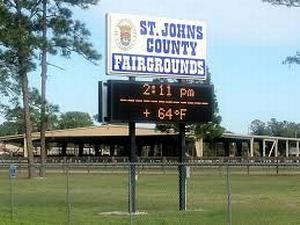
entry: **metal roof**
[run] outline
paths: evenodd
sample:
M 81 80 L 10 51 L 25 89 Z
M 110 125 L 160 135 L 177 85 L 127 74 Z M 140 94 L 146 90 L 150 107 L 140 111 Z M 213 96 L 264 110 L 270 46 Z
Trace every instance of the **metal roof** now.
M 105 124 L 103 125 L 97 126 L 83 127 L 70 129 L 47 131 L 46 134 L 46 138 L 53 138 L 74 137 L 100 137 L 127 136 L 129 135 L 128 130 L 128 125 L 117 125 Z M 281 137 L 261 135 L 256 135 L 246 134 L 248 135 L 231 133 L 226 132 L 222 136 L 223 138 L 248 140 L 255 139 L 275 140 L 294 141 L 299 141 L 300 143 L 300 138 Z M 136 127 L 136 136 L 158 136 L 175 135 L 178 134 L 174 132 L 168 133 L 160 132 L 154 128 Z M 11 141 L 16 140 L 20 141 L 24 139 L 25 135 L 23 134 L 12 135 L 4 136 L 0 137 L 0 141 Z M 32 140 L 40 140 L 40 132 L 32 132 Z
M 77 128 L 60 130 L 46 131 L 46 138 L 50 138 L 73 137 L 97 137 L 128 136 L 129 134 L 127 125 L 108 125 L 94 126 Z M 159 131 L 153 128 L 136 127 L 136 136 L 156 136 L 175 135 L 175 133 L 164 133 Z M 24 139 L 25 135 L 23 134 L 19 134 L 15 135 L 11 135 L 5 136 L 0 137 L 0 141 L 4 141 L 17 140 Z M 36 140 L 40 139 L 40 132 L 32 132 L 32 140 Z
M 253 138 L 254 139 L 263 139 L 267 140 L 267 139 L 272 140 L 276 140 L 293 141 L 300 141 L 300 138 L 283 137 L 273 136 L 262 135 L 258 135 L 246 134 L 248 135 L 240 134 L 229 133 L 225 133 L 222 135 L 224 138 L 233 139 L 240 139 L 249 140 Z

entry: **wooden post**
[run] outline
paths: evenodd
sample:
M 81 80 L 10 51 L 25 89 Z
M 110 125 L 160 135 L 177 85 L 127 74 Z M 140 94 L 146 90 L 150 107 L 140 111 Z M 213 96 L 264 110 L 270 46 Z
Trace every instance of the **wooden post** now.
M 196 155 L 196 157 L 203 157 L 203 138 L 199 138 L 201 139 L 195 141 Z
M 67 147 L 67 143 L 65 142 L 63 143 L 62 144 L 62 156 L 66 156 L 67 154 L 66 153 Z
M 224 145 L 225 157 L 229 157 L 230 153 L 229 152 L 230 144 L 228 140 L 224 140 L 223 144 L 224 142 Z
M 129 195 L 128 197 L 129 203 L 128 207 L 129 206 L 128 210 L 131 216 L 136 213 L 136 165 L 137 161 L 136 146 L 136 126 L 135 122 L 129 122 L 129 141 L 130 147 L 129 145 L 130 153 L 130 159 L 129 184 Z M 134 81 L 136 79 L 133 77 L 129 77 L 129 81 L 130 80 Z
M 254 138 L 251 138 L 250 141 L 250 157 L 254 157 Z
M 79 156 L 83 156 L 84 145 L 81 141 L 79 144 Z
M 24 140 L 23 151 L 24 157 L 27 158 L 28 157 L 28 153 L 26 139 L 24 136 Z
M 263 154 L 263 157 L 266 157 L 266 143 L 264 138 L 263 140 L 263 150 L 262 148 L 263 152 L 262 150 Z
M 275 157 L 278 157 L 278 144 L 279 140 L 277 138 L 275 141 Z

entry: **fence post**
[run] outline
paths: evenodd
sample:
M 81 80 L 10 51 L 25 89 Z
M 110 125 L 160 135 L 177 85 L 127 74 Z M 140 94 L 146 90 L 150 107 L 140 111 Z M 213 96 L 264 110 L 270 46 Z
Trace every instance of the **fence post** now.
M 70 201 L 69 186 L 69 165 L 66 165 L 66 190 L 67 188 L 66 192 L 66 196 L 67 208 L 67 224 L 70 225 L 71 221 L 71 208 Z
M 13 220 L 14 214 L 14 200 L 13 196 L 14 198 L 13 187 L 13 180 L 11 176 L 9 174 L 10 186 L 10 208 L 11 206 L 10 214 L 11 220 Z
M 132 197 L 132 178 L 131 180 L 132 176 L 132 168 L 131 164 L 129 164 L 128 169 L 128 208 L 130 219 L 130 224 L 133 225 L 133 219 L 134 213 L 132 207 L 133 207 L 132 200 L 133 200 Z
M 279 173 L 279 164 L 277 156 L 276 158 L 276 175 L 280 174 Z
M 179 152 L 179 164 L 178 168 L 179 172 L 179 210 L 184 211 L 186 210 L 186 167 L 185 162 L 186 154 L 186 145 L 185 140 L 186 142 L 185 135 L 185 124 L 179 124 L 179 138 L 178 142 Z
M 231 199 L 231 182 L 230 177 L 229 164 L 227 164 L 226 175 L 227 191 L 227 225 L 232 225 L 232 216 Z
M 66 166 L 67 160 L 65 155 L 63 158 L 63 162 L 64 166 L 61 168 L 63 168 L 63 172 L 62 170 L 63 174 L 66 174 Z
M 163 174 L 166 174 L 165 164 L 167 163 L 166 157 L 164 156 L 162 160 L 162 164 Z
M 10 188 L 10 200 L 11 214 L 10 212 L 11 216 L 11 220 L 13 220 L 14 212 L 14 187 L 13 189 L 14 181 L 13 181 L 16 177 L 16 166 L 14 164 L 10 164 L 9 169 L 9 178 L 10 186 L 9 184 Z
M 88 160 L 87 165 L 87 169 L 89 175 L 90 173 L 90 165 L 89 167 L 91 160 L 89 155 L 88 157 L 88 158 L 87 162 Z
M 249 177 L 250 173 L 250 160 L 248 156 L 247 163 L 247 174 Z
M 134 122 L 130 122 L 129 125 L 129 130 L 130 158 L 130 186 L 131 184 L 130 189 L 129 203 L 129 207 L 128 208 L 130 213 L 136 213 L 136 165 L 138 158 L 137 159 L 136 146 L 136 132 L 135 127 L 136 129 L 136 125 Z

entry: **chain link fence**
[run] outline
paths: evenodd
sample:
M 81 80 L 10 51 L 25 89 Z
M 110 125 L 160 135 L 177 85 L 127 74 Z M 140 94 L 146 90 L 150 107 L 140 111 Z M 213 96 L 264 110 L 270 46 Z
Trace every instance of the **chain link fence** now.
M 46 163 L 46 177 L 42 178 L 36 177 L 32 179 L 27 179 L 27 165 L 22 163 L 13 163 L 16 167 L 15 172 L 11 163 L 2 163 L 0 169 L 0 224 L 46 225 L 71 224 L 110 224 L 114 225 L 135 224 L 160 224 L 219 225 L 223 224 L 230 225 L 259 225 L 263 224 L 282 225 L 300 225 L 300 163 L 286 163 L 282 164 L 265 162 L 252 164 L 246 163 L 216 163 L 202 162 L 182 164 L 172 163 L 138 163 L 134 164 L 124 163 L 76 163 L 67 161 L 62 163 Z M 185 188 L 185 210 L 179 210 L 179 183 L 178 169 L 180 165 L 186 169 Z M 132 192 L 131 176 L 133 167 L 135 171 L 135 193 Z M 35 164 L 36 174 L 38 174 L 39 164 Z M 132 203 L 135 199 L 135 210 L 132 209 Z

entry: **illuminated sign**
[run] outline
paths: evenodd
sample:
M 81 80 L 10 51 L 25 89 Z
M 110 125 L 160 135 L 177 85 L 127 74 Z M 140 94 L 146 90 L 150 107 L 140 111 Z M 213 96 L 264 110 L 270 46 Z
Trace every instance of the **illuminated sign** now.
M 199 84 L 169 83 L 139 82 L 135 81 L 131 81 L 109 80 L 107 86 L 107 122 L 149 122 L 160 123 L 171 122 L 196 123 L 209 122 L 212 118 L 212 86 Z
M 143 16 L 122 14 L 107 14 L 107 73 L 116 75 L 147 76 L 164 77 L 178 79 L 206 79 L 206 21 L 172 19 L 168 18 Z

